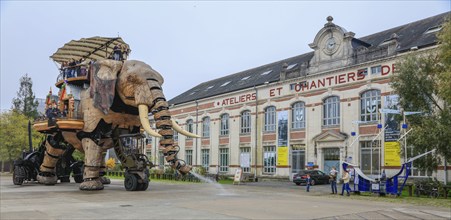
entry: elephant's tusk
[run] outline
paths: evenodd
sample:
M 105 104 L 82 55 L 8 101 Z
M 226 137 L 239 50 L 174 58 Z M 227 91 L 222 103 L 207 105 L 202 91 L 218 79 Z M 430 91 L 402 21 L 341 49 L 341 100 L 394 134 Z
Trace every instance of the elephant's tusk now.
M 162 136 L 155 131 L 151 129 L 149 120 L 148 115 L 148 106 L 146 105 L 138 105 L 139 115 L 140 121 L 143 128 L 150 136 L 157 137 L 161 138 Z
M 179 133 L 188 137 L 196 138 L 200 138 L 200 136 L 184 130 L 173 120 L 170 121 L 172 121 L 172 125 L 173 129 Z

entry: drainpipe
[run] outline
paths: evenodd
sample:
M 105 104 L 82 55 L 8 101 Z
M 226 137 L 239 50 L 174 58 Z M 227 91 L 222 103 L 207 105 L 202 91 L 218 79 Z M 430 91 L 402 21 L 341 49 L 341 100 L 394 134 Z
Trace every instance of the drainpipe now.
M 195 100 L 196 106 L 196 130 L 195 134 L 198 135 L 198 100 Z M 197 139 L 193 139 L 195 140 L 195 150 L 196 152 L 195 157 L 195 161 L 194 165 L 198 165 L 198 159 L 197 161 L 198 155 L 198 141 Z
M 256 182 L 258 181 L 257 174 L 257 145 L 258 131 L 258 91 L 255 85 L 254 84 L 255 95 L 256 93 L 255 100 L 255 110 L 256 114 L 255 121 L 255 127 L 254 132 L 255 136 L 254 147 L 254 182 Z

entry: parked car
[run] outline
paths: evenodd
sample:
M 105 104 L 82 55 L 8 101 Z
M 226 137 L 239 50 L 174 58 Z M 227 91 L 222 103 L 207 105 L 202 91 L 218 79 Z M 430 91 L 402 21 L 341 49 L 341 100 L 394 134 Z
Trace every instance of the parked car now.
M 306 184 L 307 174 L 310 174 L 311 180 L 311 185 L 320 184 L 328 184 L 329 182 L 329 175 L 328 175 L 321 171 L 317 170 L 302 170 L 293 176 L 293 182 L 297 185 Z

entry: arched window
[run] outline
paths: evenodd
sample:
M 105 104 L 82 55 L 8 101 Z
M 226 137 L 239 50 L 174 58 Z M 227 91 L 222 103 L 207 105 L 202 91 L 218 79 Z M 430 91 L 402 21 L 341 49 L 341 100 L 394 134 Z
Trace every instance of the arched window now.
M 361 107 L 360 116 L 361 116 L 360 120 L 366 122 L 374 122 L 378 121 L 378 112 L 381 105 L 381 97 L 380 90 L 368 90 L 361 94 Z
M 210 137 L 210 117 L 204 117 L 202 120 L 202 137 Z
M 333 96 L 326 98 L 323 103 L 323 125 L 327 126 L 334 125 L 339 125 L 340 123 L 340 101 L 338 96 Z
M 305 106 L 304 102 L 297 102 L 292 105 L 292 128 L 294 129 L 298 129 L 305 128 Z
M 249 134 L 251 131 L 251 114 L 249 110 L 248 110 L 241 112 L 241 119 L 240 128 L 241 126 L 240 133 L 243 134 Z
M 178 134 L 178 132 L 174 130 L 173 133 L 174 131 L 173 136 L 174 141 L 176 141 L 177 142 L 179 137 Z M 175 123 L 178 124 L 178 122 Z
M 267 132 L 275 132 L 276 126 L 276 109 L 274 106 L 270 106 L 265 109 L 265 116 L 264 131 Z
M 229 116 L 228 114 L 224 114 L 219 118 L 221 118 L 220 129 L 220 135 L 223 136 L 229 135 Z
M 193 121 L 194 120 L 190 119 L 186 121 L 186 130 L 191 133 L 195 133 L 192 131 L 194 130 L 193 127 Z M 186 137 L 189 138 L 191 137 Z

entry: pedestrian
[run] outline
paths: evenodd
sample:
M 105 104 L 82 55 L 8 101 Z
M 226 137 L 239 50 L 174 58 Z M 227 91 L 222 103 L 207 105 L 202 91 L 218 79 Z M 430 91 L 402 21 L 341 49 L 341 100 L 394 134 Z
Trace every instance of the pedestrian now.
M 342 191 L 341 196 L 343 196 L 345 189 L 347 192 L 347 196 L 350 196 L 349 185 L 350 177 L 348 171 L 349 170 L 344 170 L 342 180 L 343 180 Z
M 337 174 L 338 172 L 335 167 L 331 167 L 333 168 L 331 169 L 329 175 L 330 179 L 329 179 L 331 187 L 332 193 L 330 194 L 337 194 Z
M 306 176 L 306 192 L 309 192 L 310 187 L 311 183 L 311 179 L 310 174 L 307 173 Z

